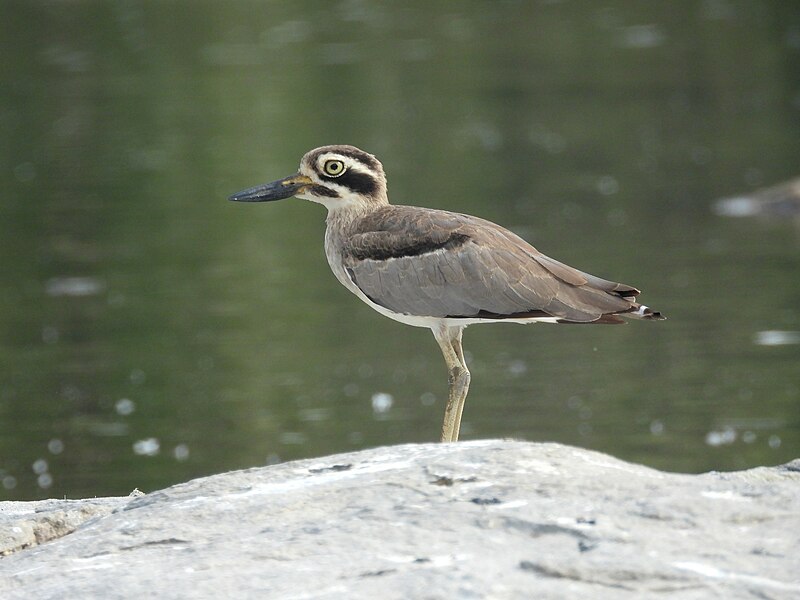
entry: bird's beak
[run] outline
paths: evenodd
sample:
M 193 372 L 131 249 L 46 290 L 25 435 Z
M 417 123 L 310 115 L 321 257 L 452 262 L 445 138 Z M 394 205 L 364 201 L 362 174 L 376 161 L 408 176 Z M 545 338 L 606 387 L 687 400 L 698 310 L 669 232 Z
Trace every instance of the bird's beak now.
M 231 201 L 242 202 L 262 202 L 273 201 L 288 198 L 295 195 L 309 185 L 313 183 L 311 179 L 304 175 L 296 174 L 276 181 L 240 191 L 227 198 Z

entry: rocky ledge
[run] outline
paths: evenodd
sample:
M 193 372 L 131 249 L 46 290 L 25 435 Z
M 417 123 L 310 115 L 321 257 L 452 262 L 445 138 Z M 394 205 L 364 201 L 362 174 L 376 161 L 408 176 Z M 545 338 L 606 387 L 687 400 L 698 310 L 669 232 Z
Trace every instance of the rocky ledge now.
M 266 598 L 277 599 L 554 598 L 800 598 L 800 462 L 739 472 L 692 475 L 664 473 L 598 453 L 560 445 L 493 440 L 460 443 L 387 447 L 210 476 L 137 497 L 0 503 L 0 598 Z

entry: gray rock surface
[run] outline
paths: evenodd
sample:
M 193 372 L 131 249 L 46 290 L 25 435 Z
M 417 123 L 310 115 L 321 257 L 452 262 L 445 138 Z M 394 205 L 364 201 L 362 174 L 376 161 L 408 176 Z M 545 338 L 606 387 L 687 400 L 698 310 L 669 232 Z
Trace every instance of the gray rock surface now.
M 670 474 L 627 463 L 599 453 L 559 445 L 494 441 L 388 447 L 205 477 L 139 497 L 0 504 L 0 598 L 274 598 L 279 599 L 554 598 L 800 598 L 800 462 L 734 473 Z

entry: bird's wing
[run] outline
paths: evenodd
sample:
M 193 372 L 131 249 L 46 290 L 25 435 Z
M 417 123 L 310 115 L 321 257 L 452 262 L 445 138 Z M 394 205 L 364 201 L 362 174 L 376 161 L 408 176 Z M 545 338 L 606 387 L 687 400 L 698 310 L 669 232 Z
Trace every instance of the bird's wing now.
M 342 249 L 344 266 L 352 281 L 373 302 L 398 313 L 421 316 L 460 318 L 520 318 L 553 317 L 572 322 L 593 322 L 610 314 L 630 310 L 638 290 L 586 274 L 545 256 L 516 235 L 491 222 L 461 214 L 422 208 L 391 206 L 362 218 Z M 618 322 L 617 318 L 605 317 L 606 322 Z

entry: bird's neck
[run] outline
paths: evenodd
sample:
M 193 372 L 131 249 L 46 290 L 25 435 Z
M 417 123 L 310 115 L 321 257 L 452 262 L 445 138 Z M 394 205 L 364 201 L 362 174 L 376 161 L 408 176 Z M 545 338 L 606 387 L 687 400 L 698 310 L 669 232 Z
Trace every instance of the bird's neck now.
M 344 230 L 357 221 L 374 212 L 388 206 L 388 201 L 384 198 L 366 203 L 350 204 L 346 203 L 327 207 L 328 211 L 326 222 L 329 229 L 333 228 L 339 230 Z

